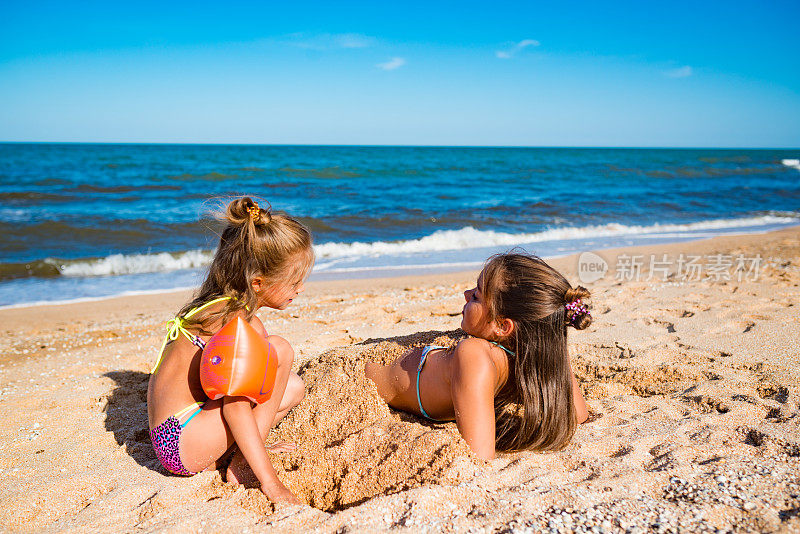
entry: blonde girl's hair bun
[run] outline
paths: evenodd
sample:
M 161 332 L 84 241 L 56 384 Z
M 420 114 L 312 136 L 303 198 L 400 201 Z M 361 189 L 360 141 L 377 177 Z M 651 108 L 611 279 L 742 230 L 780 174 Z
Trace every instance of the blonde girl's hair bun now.
M 577 286 L 566 291 L 564 296 L 566 316 L 566 325 L 574 327 L 578 330 L 583 330 L 592 324 L 592 318 L 590 312 L 591 306 L 589 302 L 591 295 L 587 289 L 581 286 Z
M 226 209 L 224 218 L 231 224 L 237 226 L 245 225 L 251 222 L 256 226 L 270 223 L 272 219 L 271 206 L 266 201 L 261 201 L 267 205 L 266 209 L 257 202 L 247 195 L 233 200 L 229 203 Z

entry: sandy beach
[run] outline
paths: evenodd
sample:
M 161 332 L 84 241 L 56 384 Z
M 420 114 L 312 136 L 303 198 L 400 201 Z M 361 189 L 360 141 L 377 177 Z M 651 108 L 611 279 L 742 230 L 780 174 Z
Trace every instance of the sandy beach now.
M 149 442 L 145 401 L 148 373 L 163 338 L 164 324 L 189 297 L 188 292 L 133 296 L 90 302 L 0 310 L 0 529 L 10 532 L 75 531 L 84 532 L 175 531 L 366 532 L 383 531 L 522 532 L 711 531 L 800 532 L 800 226 L 775 232 L 596 252 L 609 267 L 604 277 L 584 285 L 593 292 L 593 324 L 586 332 L 569 331 L 572 364 L 591 411 L 590 421 L 579 428 L 571 444 L 561 452 L 503 454 L 488 464 L 474 459 L 453 424 L 433 424 L 387 408 L 362 372 L 365 360 L 386 361 L 411 346 L 429 342 L 456 343 L 464 290 L 473 287 L 477 272 L 311 283 L 286 311 L 262 310 L 258 313 L 269 332 L 283 336 L 296 348 L 296 369 L 306 381 L 307 397 L 271 434 L 270 440 L 290 439 L 299 445 L 296 452 L 272 456 L 282 479 L 308 505 L 275 507 L 257 489 L 225 484 L 219 471 L 204 472 L 189 478 L 168 475 L 159 464 Z M 580 282 L 576 255 L 550 261 L 575 285 Z

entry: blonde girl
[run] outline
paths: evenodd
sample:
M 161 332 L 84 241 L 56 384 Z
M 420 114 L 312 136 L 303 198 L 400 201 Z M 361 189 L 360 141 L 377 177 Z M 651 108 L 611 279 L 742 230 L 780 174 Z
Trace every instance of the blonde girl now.
M 258 406 L 245 397 L 226 396 L 212 401 L 204 393 L 199 376 L 199 365 L 202 348 L 210 337 L 229 321 L 238 316 L 249 322 L 260 334 L 267 336 L 263 323 L 255 314 L 259 308 L 285 309 L 304 288 L 304 282 L 314 262 L 311 235 L 307 228 L 288 215 L 262 208 L 250 197 L 241 197 L 229 203 L 222 219 L 226 223 L 218 248 L 207 275 L 195 298 L 184 306 L 172 321 L 159 358 L 150 375 L 147 400 L 150 433 L 155 452 L 165 468 L 174 474 L 191 475 L 214 466 L 234 443 L 237 447 L 227 468 L 227 481 L 240 482 L 257 481 L 268 498 L 274 501 L 298 502 L 296 498 L 279 480 L 268 456 L 265 444 L 269 429 L 301 401 L 305 393 L 303 382 L 291 369 L 295 353 L 289 343 L 279 336 L 269 335 L 266 340 L 276 349 L 278 364 L 273 393 L 269 400 Z M 290 449 L 290 444 L 278 443 L 267 448 L 276 452 Z
M 587 408 L 571 369 L 567 347 L 568 328 L 584 329 L 592 323 L 587 304 L 590 293 L 582 287 L 573 288 L 564 277 L 539 258 L 528 254 L 510 253 L 489 258 L 474 288 L 465 291 L 461 327 L 468 336 L 451 349 L 435 346 L 418 347 L 401 356 L 392 365 L 366 364 L 366 375 L 376 383 L 379 393 L 390 406 L 436 421 L 455 421 L 462 436 L 477 455 L 485 459 L 495 458 L 496 451 L 533 450 L 559 450 L 568 444 L 578 424 L 588 419 Z

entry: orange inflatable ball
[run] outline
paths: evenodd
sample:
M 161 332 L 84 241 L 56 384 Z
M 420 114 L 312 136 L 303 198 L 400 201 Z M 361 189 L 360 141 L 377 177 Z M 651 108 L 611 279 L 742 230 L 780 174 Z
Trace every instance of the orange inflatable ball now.
M 218 399 L 223 396 L 244 396 L 257 403 L 261 404 L 271 397 L 277 370 L 277 354 L 274 347 L 247 322 L 240 317 L 236 317 L 209 339 L 202 353 L 200 367 L 200 380 L 205 393 L 212 399 Z

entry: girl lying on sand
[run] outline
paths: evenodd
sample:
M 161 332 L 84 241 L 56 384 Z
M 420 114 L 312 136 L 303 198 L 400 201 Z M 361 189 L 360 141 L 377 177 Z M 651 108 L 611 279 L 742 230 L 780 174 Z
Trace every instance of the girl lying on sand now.
M 265 328 L 255 313 L 261 307 L 285 309 L 301 291 L 314 259 L 309 231 L 301 224 L 287 215 L 262 209 L 248 196 L 229 203 L 224 219 L 227 223 L 206 279 L 194 300 L 185 305 L 171 325 L 161 353 L 149 380 L 147 400 L 150 434 L 154 449 L 163 466 L 173 474 L 190 475 L 213 466 L 235 442 L 238 447 L 227 469 L 227 480 L 241 483 L 257 479 L 268 499 L 298 502 L 278 478 L 264 446 L 269 429 L 302 400 L 305 392 L 302 380 L 291 371 L 294 353 L 288 342 L 279 336 L 267 336 L 267 341 L 276 349 L 278 365 L 271 397 L 265 403 L 256 405 L 244 396 L 224 396 L 215 401 L 207 398 L 200 381 L 199 369 L 202 349 L 212 335 L 237 316 L 247 321 L 260 334 L 266 336 Z M 290 444 L 280 443 L 267 447 L 274 451 L 288 450 Z
M 485 459 L 494 458 L 496 450 L 558 450 L 568 445 L 577 425 L 589 418 L 586 405 L 571 369 L 567 347 L 567 326 L 582 330 L 592 323 L 585 301 L 591 296 L 584 287 L 572 288 L 565 278 L 539 258 L 531 255 L 512 253 L 491 257 L 478 278 L 476 287 L 464 292 L 466 303 L 463 308 L 461 327 L 469 336 L 451 349 L 433 346 L 412 349 L 387 367 L 370 361 L 366 364 L 365 373 L 377 385 L 378 393 L 393 408 L 420 415 L 434 421 L 455 420 L 462 436 L 477 455 Z

